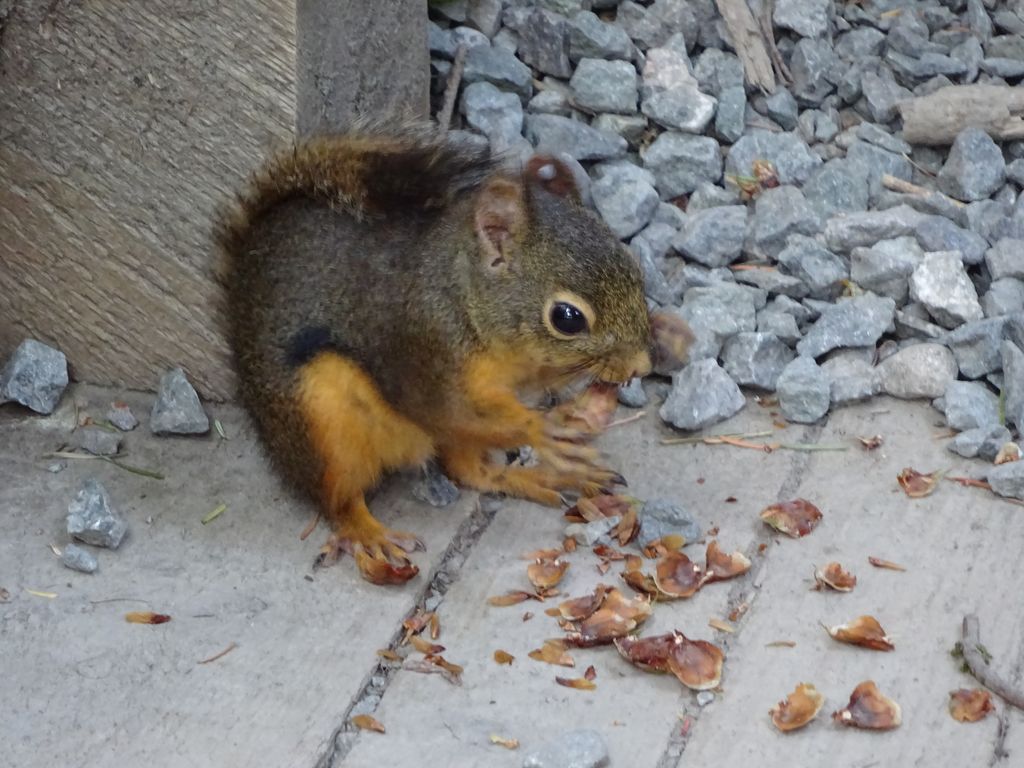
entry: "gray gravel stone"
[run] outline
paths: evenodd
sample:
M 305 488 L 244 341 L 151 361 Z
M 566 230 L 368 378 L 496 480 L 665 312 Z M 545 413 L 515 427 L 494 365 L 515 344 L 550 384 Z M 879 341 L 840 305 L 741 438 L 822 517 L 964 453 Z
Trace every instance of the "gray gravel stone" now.
M 953 429 L 961 431 L 978 427 L 990 428 L 999 424 L 998 398 L 984 385 L 977 382 L 952 381 L 948 385 L 943 396 L 933 401 L 933 406 L 944 413 L 948 426 Z
M 985 254 L 984 260 L 992 280 L 998 280 L 1004 278 L 1013 278 L 1024 281 L 1024 240 L 1004 238 L 997 241 Z
M 877 124 L 865 122 L 858 125 L 856 129 L 856 134 L 860 139 L 893 153 L 902 154 L 909 154 L 913 151 L 910 144 L 892 134 Z
M 692 72 L 691 64 L 687 53 L 685 40 L 678 34 L 667 40 L 664 46 L 650 49 L 645 53 L 641 69 L 642 75 L 641 95 L 645 98 L 653 94 L 681 87 L 699 89 L 699 84 Z
M 954 252 L 934 252 L 925 254 L 921 263 L 914 271 L 909 281 L 910 295 L 913 300 L 924 305 L 937 323 L 947 328 L 954 328 L 967 321 L 982 319 L 983 315 L 976 291 L 967 274 L 959 255 Z
M 460 490 L 443 472 L 436 462 L 430 460 L 422 467 L 420 480 L 410 489 L 413 497 L 433 507 L 445 507 L 457 501 L 460 496 Z
M 962 64 L 964 68 L 963 83 L 970 83 L 977 79 L 984 53 L 982 46 L 977 39 L 972 37 L 953 47 L 950 51 L 950 56 Z
M 983 0 L 967 0 L 967 21 L 970 28 L 974 35 L 982 41 L 987 41 L 991 38 L 993 30 L 992 21 L 985 9 Z
M 836 214 L 846 215 L 866 210 L 869 202 L 869 189 L 867 177 L 862 168 L 851 163 L 844 159 L 835 159 L 827 162 L 812 173 L 802 188 L 806 198 L 822 220 L 826 221 Z
M 645 406 L 648 402 L 648 398 L 641 379 L 637 377 L 632 379 L 625 385 L 620 386 L 618 390 L 618 402 L 623 405 L 633 408 L 640 408 Z
M 679 313 L 687 322 L 694 334 L 695 340 L 690 352 L 690 360 L 696 360 L 708 357 L 717 358 L 724 341 L 737 333 L 755 330 L 757 303 L 764 305 L 763 295 L 759 303 L 753 289 L 733 284 L 720 283 L 704 287 L 697 287 L 686 289 Z
M 1002 368 L 1001 352 L 1002 334 L 1006 318 L 994 318 L 967 322 L 945 335 L 943 341 L 953 352 L 958 364 L 961 376 L 968 379 L 977 379 Z
M 556 154 L 564 151 L 579 161 L 612 159 L 625 156 L 628 144 L 621 136 L 597 130 L 581 122 L 555 115 L 531 114 L 526 117 L 526 136 L 539 151 L 548 151 Z
M 600 733 L 591 729 L 581 729 L 567 732 L 529 754 L 523 759 L 522 768 L 602 768 L 609 765 L 608 747 Z
M 580 61 L 570 81 L 576 104 L 581 108 L 597 112 L 632 114 L 637 112 L 637 95 L 638 79 L 635 68 L 629 61 L 608 61 L 601 59 L 588 58 Z
M 489 38 L 493 37 L 500 29 L 503 4 L 502 0 L 471 0 L 467 6 L 466 19 L 468 24 L 479 30 Z
M 703 210 L 719 207 L 738 205 L 740 201 L 738 191 L 734 186 L 722 187 L 705 182 L 700 184 L 694 192 L 690 195 L 687 206 L 687 214 L 693 214 Z
M 575 539 L 578 544 L 590 547 L 598 543 L 612 531 L 621 521 L 621 516 L 615 515 L 583 523 L 572 523 L 567 525 L 564 530 L 564 536 Z
M 746 232 L 747 208 L 741 205 L 728 205 L 696 211 L 690 214 L 683 229 L 673 243 L 674 248 L 689 259 L 712 268 L 727 266 L 740 257 Z
M 923 259 L 924 253 L 914 238 L 902 237 L 880 241 L 870 248 L 853 248 L 850 260 L 850 278 L 861 287 L 874 293 L 894 299 L 898 305 L 904 304 L 908 296 L 910 276 Z
M 597 15 L 589 11 L 580 11 L 572 16 L 568 23 L 569 37 L 569 55 L 572 62 L 587 58 L 616 59 L 628 60 L 632 58 L 634 47 L 628 35 L 620 26 L 602 21 Z
M 865 400 L 881 392 L 881 374 L 859 350 L 845 350 L 829 358 L 820 367 L 829 380 L 831 405 L 838 405 Z
M 0 371 L 0 404 L 7 402 L 16 402 L 38 413 L 49 414 L 55 409 L 68 383 L 67 362 L 63 353 L 35 340 L 27 339 L 22 341 Z
M 985 43 L 985 50 L 988 56 L 998 58 L 1024 59 L 1024 38 L 1019 34 L 1012 34 L 1008 35 L 1001 35 L 994 37 Z
M 123 431 L 130 431 L 137 427 L 139 422 L 127 404 L 122 402 L 113 402 L 106 414 L 106 419 L 115 427 Z
M 949 384 L 956 379 L 957 367 L 953 354 L 947 347 L 936 343 L 921 343 L 903 348 L 881 362 L 878 367 L 884 392 L 892 396 L 904 399 L 926 398 L 931 399 L 943 396 Z
M 160 381 L 156 398 L 152 408 L 150 419 L 150 430 L 157 435 L 172 434 L 206 434 L 210 429 L 209 419 L 202 406 L 195 390 L 189 382 L 182 368 L 176 368 L 163 375 Z
M 782 28 L 791 30 L 804 37 L 821 37 L 828 31 L 832 5 L 828 0 L 779 0 L 774 7 L 773 18 L 775 25 Z
M 678 234 L 675 228 L 669 224 L 661 223 L 653 221 L 635 237 L 644 239 L 649 243 L 656 258 L 661 259 L 667 255 L 672 246 L 672 242 Z
M 796 43 L 790 59 L 790 70 L 792 74 L 792 93 L 802 105 L 815 107 L 820 105 L 825 98 L 834 91 L 842 75 L 843 67 L 829 42 L 824 39 L 803 38 Z
M 987 479 L 993 491 L 1004 497 L 1024 500 L 1024 459 L 993 467 L 988 471 Z
M 884 74 L 879 74 L 869 71 L 864 73 L 861 82 L 864 97 L 872 118 L 875 122 L 888 123 L 897 117 L 897 105 L 902 101 L 912 98 L 913 94 L 907 89 L 896 83 L 891 74 L 887 70 L 883 70 Z
M 91 573 L 95 572 L 98 566 L 97 558 L 90 552 L 73 543 L 68 543 L 63 548 L 61 555 L 61 562 L 69 569 L 85 573 Z
M 655 48 L 662 45 L 675 34 L 681 33 L 689 45 L 695 43 L 698 37 L 698 21 L 693 9 L 691 0 L 657 0 L 647 8 L 627 0 L 619 5 L 615 22 L 622 26 L 632 39 L 643 49 Z
M 1001 347 L 1001 361 L 1004 378 L 1003 394 L 1004 398 L 1004 410 L 1006 421 L 1015 425 L 1018 432 L 1024 435 L 1024 351 L 1010 340 L 1004 340 Z
M 970 127 L 963 130 L 955 139 L 946 162 L 937 178 L 938 187 L 942 192 L 955 198 L 969 202 L 988 198 L 1005 183 L 1005 163 L 1000 148 L 982 128 Z
M 700 92 L 694 85 L 681 85 L 673 88 L 645 94 L 642 100 L 641 109 L 644 114 L 667 129 L 696 134 L 702 133 L 714 116 L 717 103 L 716 99 Z
M 821 230 L 822 221 L 796 186 L 784 185 L 764 190 L 757 198 L 751 227 L 754 246 L 759 253 L 773 257 L 785 248 L 787 240 L 793 235 L 812 235 Z
M 515 145 L 521 138 L 523 119 L 523 110 L 520 100 L 515 94 L 500 90 L 489 82 L 477 82 L 469 85 L 464 89 L 461 104 L 461 110 L 470 126 L 487 137 L 493 152 L 498 153 L 503 152 Z
M 108 494 L 105 488 L 97 480 L 87 479 L 69 506 L 67 517 L 67 532 L 74 538 L 91 545 L 117 549 L 120 545 L 127 531 L 127 524 L 121 516 L 111 508 Z
M 913 339 L 931 341 L 939 341 L 944 337 L 946 330 L 931 322 L 931 318 L 927 311 L 922 305 L 912 302 L 905 305 L 904 309 L 896 311 L 894 321 L 897 337 L 901 339 Z
M 774 390 L 779 376 L 795 355 L 793 351 L 772 333 L 744 332 L 736 335 L 725 341 L 721 354 L 723 368 L 736 383 L 742 386 L 753 386 L 768 390 Z
M 569 116 L 572 110 L 569 101 L 569 97 L 564 93 L 553 89 L 540 91 L 530 99 L 526 109 L 531 113 L 544 114 L 551 114 L 563 116 Z M 597 125 L 595 120 L 594 128 L 603 127 Z
M 961 432 L 952 439 L 947 445 L 947 450 L 966 458 L 982 458 L 991 462 L 1003 445 L 1011 440 L 1011 435 L 1008 429 L 1000 424 L 992 427 L 984 427 L 969 429 Z
M 766 100 L 766 107 L 767 115 L 787 131 L 793 130 L 797 125 L 799 108 L 796 101 L 792 94 L 785 87 L 778 87 Z
M 593 128 L 604 132 L 618 135 L 625 139 L 630 147 L 638 147 L 643 140 L 648 128 L 648 123 L 646 118 L 640 115 L 600 114 L 591 123 Z
M 784 269 L 801 281 L 806 287 L 809 294 L 814 298 L 833 298 L 842 292 L 841 282 L 849 276 L 845 262 L 813 238 L 797 234 L 788 238 L 786 247 L 777 254 L 777 260 Z
M 1002 278 L 992 282 L 988 291 L 980 298 L 985 317 L 994 317 L 1001 316 L 1024 310 L 1024 281 L 1013 278 Z
M 487 36 L 478 30 L 465 26 L 460 26 L 451 30 L 452 46 L 457 50 L 460 45 L 464 45 L 467 49 L 477 46 L 490 46 L 491 43 Z
M 643 273 L 645 294 L 649 299 L 662 306 L 675 304 L 678 292 L 672 289 L 658 265 L 653 247 L 645 238 L 637 237 L 629 244 L 629 249 L 635 258 Z
M 884 33 L 872 27 L 861 27 L 853 29 L 838 36 L 835 42 L 836 53 L 846 61 L 856 61 L 867 57 L 880 55 L 887 38 Z
M 745 89 L 741 86 L 735 86 L 724 89 L 720 94 L 716 112 L 714 126 L 715 134 L 728 143 L 734 143 L 742 137 L 745 127 L 745 115 L 747 103 Z
M 452 59 L 456 52 L 457 47 L 453 39 L 451 30 L 444 29 L 432 21 L 428 21 L 428 48 L 431 55 L 441 57 L 448 60 Z
M 697 430 L 731 417 L 743 407 L 745 399 L 739 388 L 713 358 L 706 358 L 692 362 L 673 376 L 671 392 L 659 411 L 661 418 L 677 428 L 687 430 Z
M 826 414 L 830 404 L 830 383 L 828 377 L 811 357 L 800 356 L 787 365 L 777 380 L 776 389 L 781 413 L 789 421 L 799 423 L 813 423 Z
M 871 347 L 892 324 L 895 310 L 895 302 L 890 298 L 866 293 L 859 296 L 841 299 L 826 309 L 797 345 L 798 352 L 803 356 L 817 357 L 833 349 L 844 347 Z
M 811 152 L 807 145 L 797 133 L 776 133 L 758 129 L 753 129 L 737 141 L 729 150 L 726 160 L 726 172 L 733 175 L 746 176 L 753 176 L 752 162 L 756 160 L 767 160 L 773 164 L 780 184 L 800 184 L 807 180 L 813 171 L 822 164 L 821 158 Z
M 119 433 L 106 430 L 96 426 L 88 426 L 76 430 L 74 444 L 91 454 L 102 456 L 112 456 L 118 453 L 121 441 L 121 437 Z
M 795 318 L 791 314 L 771 308 L 767 308 L 758 312 L 756 316 L 756 325 L 758 333 L 772 334 L 789 346 L 793 346 L 802 337 Z
M 528 100 L 532 94 L 532 74 L 529 68 L 508 51 L 497 47 L 477 46 L 468 50 L 465 60 L 463 79 L 466 84 L 482 81 L 489 82 L 500 89 L 514 92 L 524 101 Z
M 884 190 L 881 182 L 883 175 L 887 174 L 909 182 L 913 175 L 913 167 L 907 159 L 900 155 L 886 150 L 874 144 L 858 140 L 852 143 L 847 152 L 846 159 L 849 164 L 858 169 L 867 181 L 870 199 L 876 202 Z
M 804 298 L 808 292 L 808 288 L 802 280 L 776 269 L 749 269 L 735 272 L 735 282 L 760 288 L 773 295 L 782 295 L 797 298 Z
M 641 546 L 645 546 L 658 539 L 671 534 L 681 534 L 687 543 L 699 540 L 703 533 L 700 525 L 692 514 L 671 501 L 663 499 L 653 499 L 644 503 L 639 512 L 640 528 L 638 539 Z
M 719 98 L 726 88 L 743 87 L 745 81 L 742 63 L 735 54 L 712 48 L 703 51 L 697 59 L 694 65 L 694 73 L 698 80 L 701 90 Z
M 1002 78 L 1019 78 L 1024 76 L 1024 61 L 1014 59 L 996 58 L 985 58 L 980 63 L 980 69 L 987 74 Z
M 591 192 L 595 205 L 607 224 L 620 239 L 626 239 L 637 233 L 650 222 L 660 202 L 657 190 L 647 181 L 620 170 L 608 172 L 592 184 Z
M 569 29 L 565 18 L 559 14 L 542 8 L 535 8 L 525 24 L 518 29 L 519 37 L 518 56 L 526 64 L 542 72 L 561 78 L 569 78 L 572 74 L 572 67 L 569 56 Z
M 722 178 L 722 160 L 718 144 L 713 138 L 665 131 L 642 154 L 644 166 L 655 174 L 658 190 L 664 200 L 691 192 L 704 182 L 715 183 Z
M 977 233 L 961 228 L 945 217 L 933 215 L 927 215 L 919 220 L 913 232 L 918 242 L 925 251 L 955 251 L 959 253 L 963 262 L 970 265 L 981 263 L 989 243 Z

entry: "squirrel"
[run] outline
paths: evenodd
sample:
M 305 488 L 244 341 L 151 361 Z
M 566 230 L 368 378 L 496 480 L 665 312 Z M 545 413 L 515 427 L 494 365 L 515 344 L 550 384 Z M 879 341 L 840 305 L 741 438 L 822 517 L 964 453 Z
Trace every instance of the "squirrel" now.
M 624 482 L 582 438 L 581 430 L 527 405 L 525 398 L 587 380 L 621 384 L 651 371 L 651 324 L 640 267 L 607 226 L 583 204 L 572 171 L 554 156 L 534 155 L 520 171 L 509 171 L 488 151 L 459 145 L 425 128 L 318 136 L 302 141 L 268 161 L 217 224 L 216 238 L 222 253 L 231 345 L 244 404 L 274 465 L 290 484 L 312 495 L 333 529 L 321 557 L 333 561 L 342 551 L 354 555 L 365 578 L 400 583 L 418 572 L 407 556 L 423 545 L 415 535 L 386 528 L 371 513 L 364 498 L 386 472 L 421 465 L 433 457 L 458 485 L 560 506 L 565 491 L 594 496 Z M 535 466 L 509 465 L 491 455 L 530 444 L 539 460 Z

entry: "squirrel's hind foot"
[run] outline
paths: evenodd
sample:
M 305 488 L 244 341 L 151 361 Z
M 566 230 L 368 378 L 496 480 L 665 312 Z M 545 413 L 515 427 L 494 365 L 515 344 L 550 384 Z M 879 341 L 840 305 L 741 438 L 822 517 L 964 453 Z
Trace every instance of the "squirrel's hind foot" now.
M 364 500 L 360 499 L 347 506 L 345 513 L 337 516 L 337 525 L 322 548 L 317 560 L 317 565 L 326 566 L 335 563 L 343 552 L 354 558 L 363 578 L 375 584 L 393 584 L 404 583 L 418 574 L 418 567 L 409 560 L 409 553 L 426 549 L 421 539 L 413 534 L 389 529 L 373 517 L 366 506 Z

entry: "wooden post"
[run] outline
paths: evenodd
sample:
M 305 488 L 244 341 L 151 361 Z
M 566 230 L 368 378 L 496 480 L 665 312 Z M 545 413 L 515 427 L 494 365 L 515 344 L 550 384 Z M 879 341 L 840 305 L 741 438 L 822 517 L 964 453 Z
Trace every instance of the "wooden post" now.
M 154 389 L 163 371 L 181 364 L 203 396 L 217 400 L 234 396 L 234 379 L 223 332 L 224 318 L 210 234 L 216 208 L 227 201 L 271 150 L 289 143 L 296 133 L 342 129 L 356 115 L 393 117 L 398 111 L 426 117 L 429 73 L 425 0 L 238 0 L 231 2 L 105 0 L 96 4 L 19 0 L 2 7 L 0 43 L 0 363 L 24 337 L 35 337 L 65 352 L 75 380 L 140 389 Z
M 429 118 L 429 58 L 426 21 L 427 8 L 425 0 L 386 0 L 375 2 L 364 0 L 297 0 L 297 131 L 300 136 L 343 130 L 359 118 L 386 119 L 406 117 L 424 119 Z

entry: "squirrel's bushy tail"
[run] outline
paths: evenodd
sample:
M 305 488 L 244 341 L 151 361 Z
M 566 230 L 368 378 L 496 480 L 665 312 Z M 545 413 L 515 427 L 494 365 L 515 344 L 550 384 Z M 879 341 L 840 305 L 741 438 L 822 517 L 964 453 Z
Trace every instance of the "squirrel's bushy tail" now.
M 360 218 L 399 212 L 411 213 L 443 208 L 457 196 L 476 187 L 498 167 L 498 162 L 487 149 L 479 149 L 453 143 L 438 133 L 435 126 L 404 125 L 399 127 L 362 126 L 349 133 L 317 136 L 297 143 L 269 160 L 252 178 L 247 188 L 239 194 L 235 204 L 221 212 L 215 225 L 214 236 L 223 253 L 229 257 L 237 253 L 251 222 L 276 204 L 299 197 L 322 201 Z

